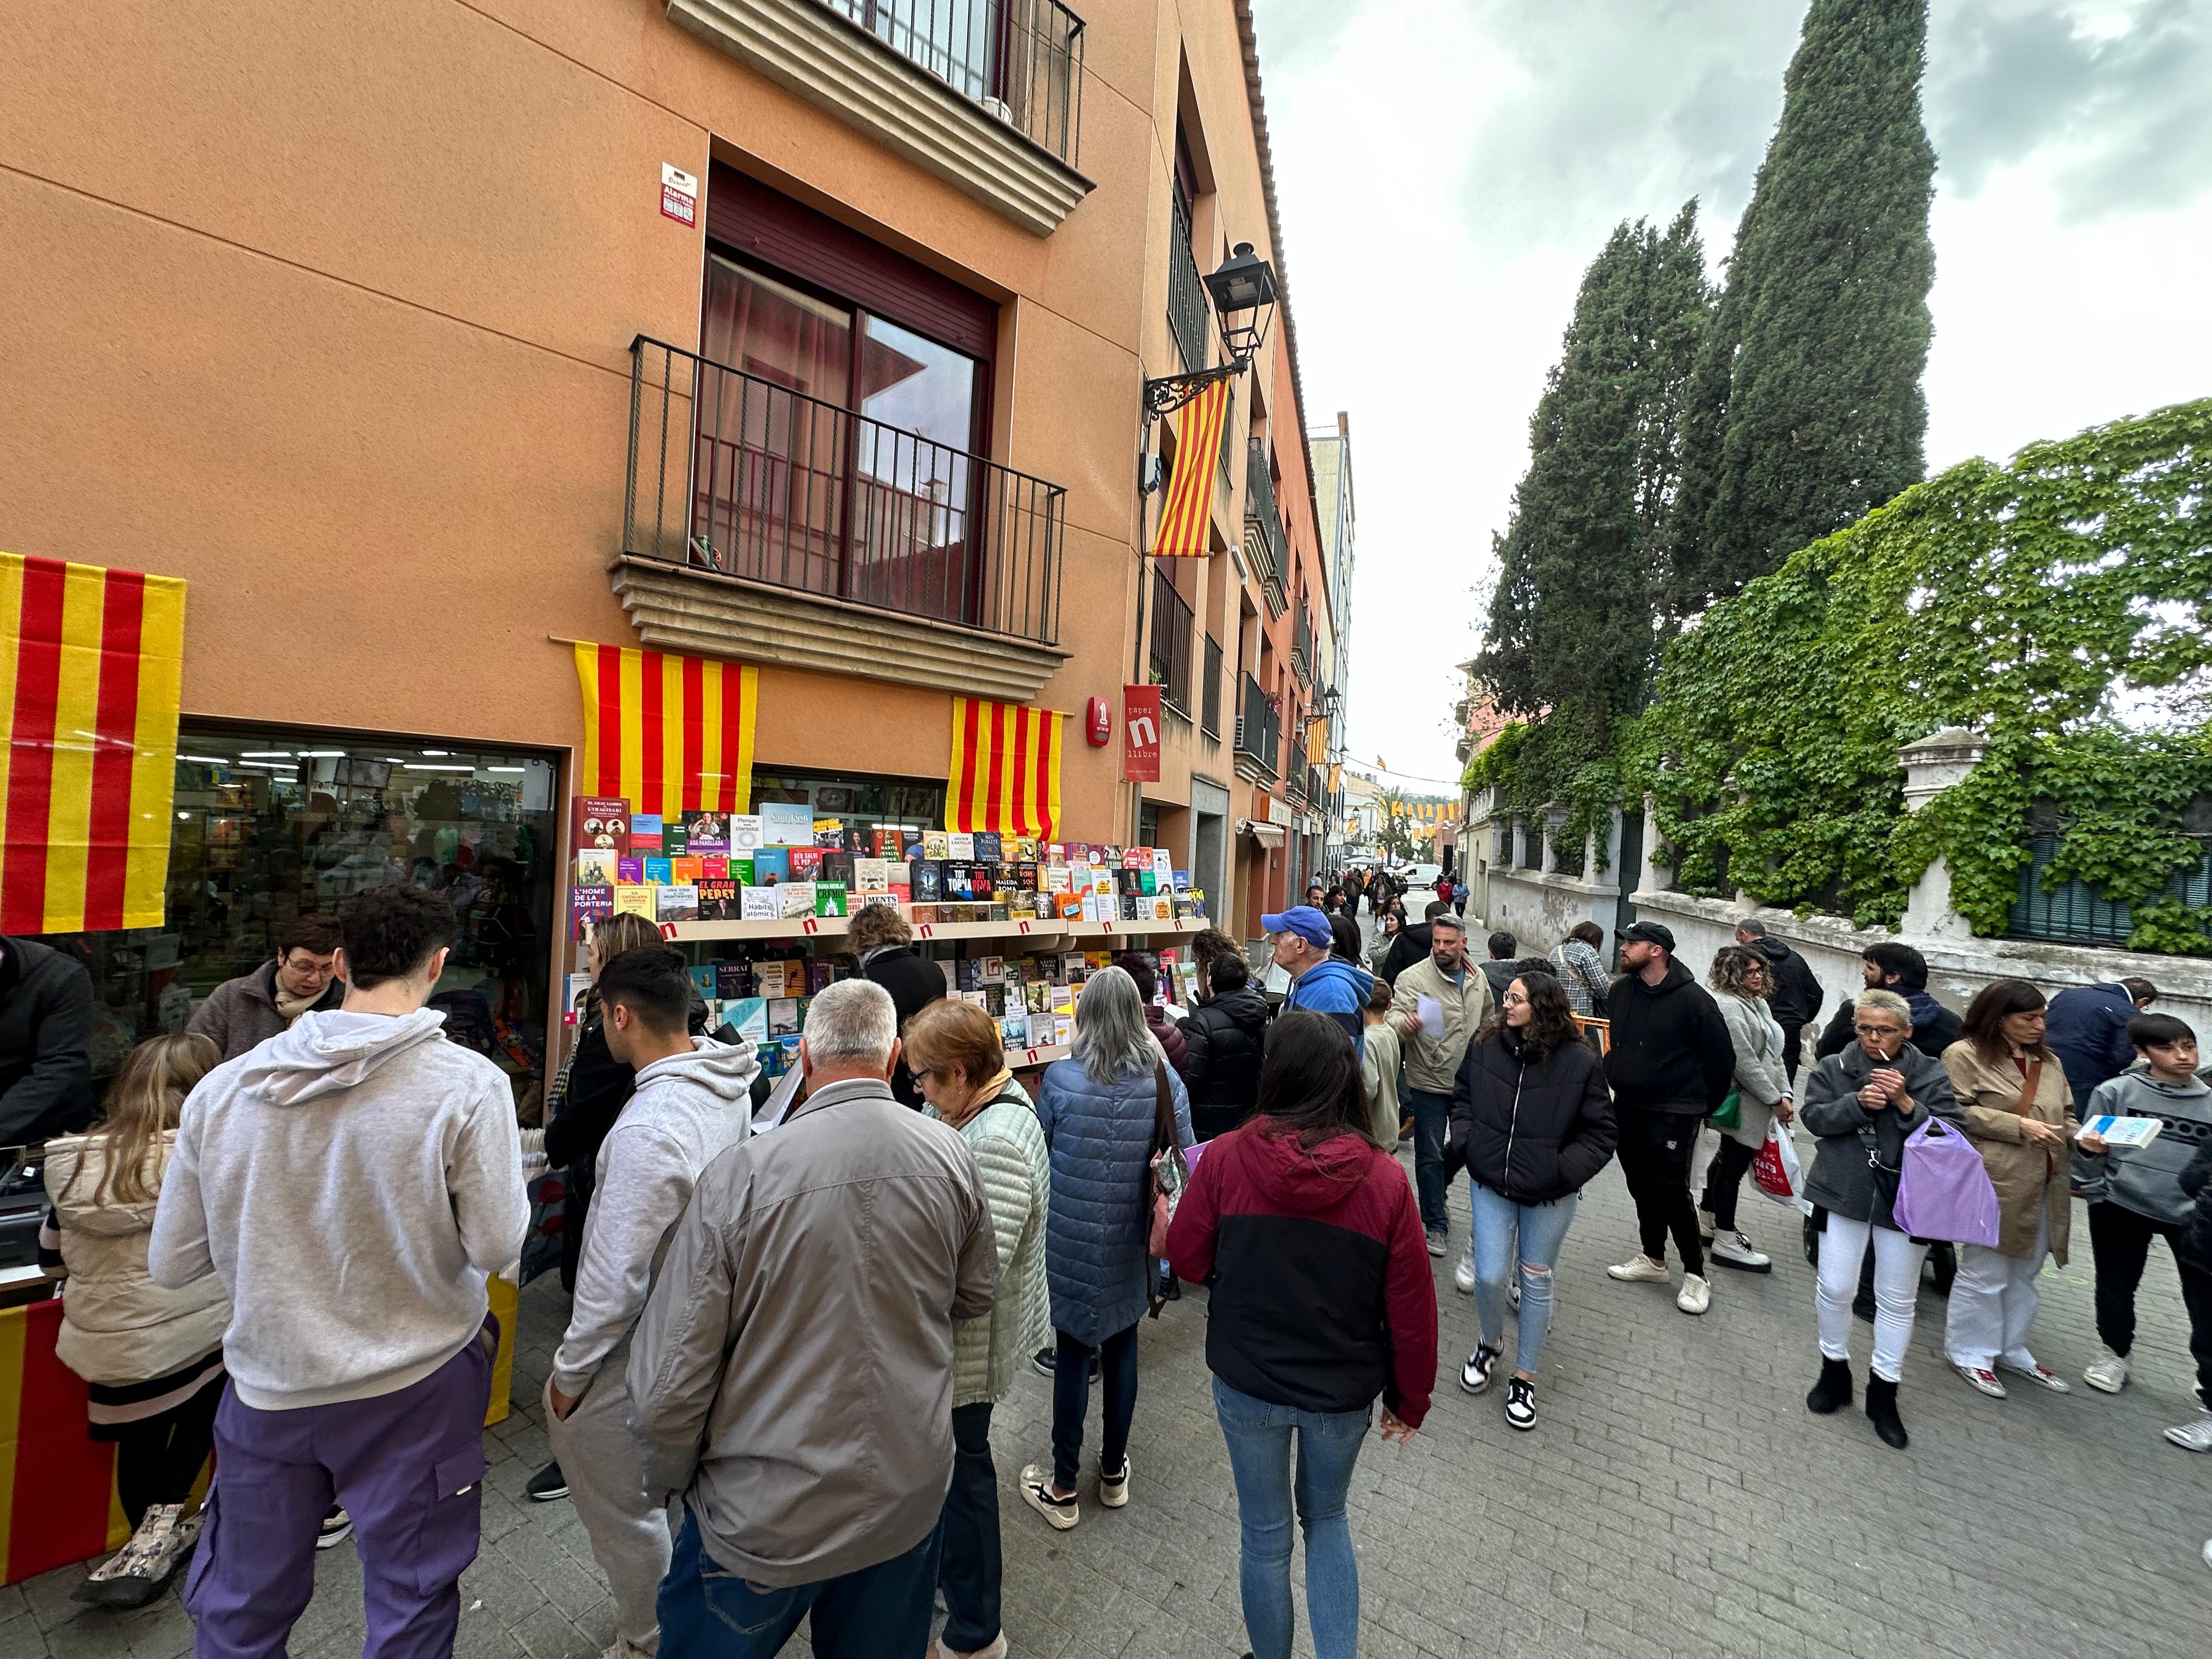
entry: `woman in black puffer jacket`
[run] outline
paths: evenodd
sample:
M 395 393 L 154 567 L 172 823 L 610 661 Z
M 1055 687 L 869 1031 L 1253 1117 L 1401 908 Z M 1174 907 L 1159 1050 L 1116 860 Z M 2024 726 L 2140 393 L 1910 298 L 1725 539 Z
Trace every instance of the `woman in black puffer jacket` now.
M 1209 971 L 1211 995 L 1195 1000 L 1192 1012 L 1179 1024 L 1188 1058 L 1183 1072 L 1189 1094 L 1193 1129 L 1197 1140 L 1206 1141 L 1235 1128 L 1254 1112 L 1271 1010 L 1263 994 L 1249 983 L 1249 969 L 1242 957 L 1224 955 L 1214 959 Z
M 1551 1316 L 1553 1271 L 1583 1188 L 1607 1164 L 1616 1147 L 1616 1127 L 1601 1065 L 1573 1023 L 1568 998 L 1555 976 L 1531 971 L 1510 981 L 1499 1015 L 1472 1041 L 1460 1068 L 1449 1114 L 1451 1155 L 1469 1171 L 1476 1305 L 1481 1340 L 1462 1369 L 1460 1384 L 1469 1395 L 1485 1392 L 1503 1352 L 1508 1276 L 1517 1238 L 1520 1298 L 1516 1368 L 1509 1382 L 1505 1414 L 1510 1425 L 1524 1431 L 1534 1427 L 1534 1378 Z

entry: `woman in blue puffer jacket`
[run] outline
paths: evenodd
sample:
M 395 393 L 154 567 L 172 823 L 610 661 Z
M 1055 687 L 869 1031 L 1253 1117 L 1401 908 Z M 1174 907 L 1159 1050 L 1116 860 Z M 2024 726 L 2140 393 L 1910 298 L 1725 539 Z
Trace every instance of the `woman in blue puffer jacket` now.
M 1072 1055 L 1046 1069 L 1035 1103 L 1050 1155 L 1051 1191 L 1046 1233 L 1046 1267 L 1056 1340 L 1052 1468 L 1028 1465 L 1020 1480 L 1024 1498 L 1056 1529 L 1071 1529 L 1079 1520 L 1076 1486 L 1093 1354 L 1101 1364 L 1104 1398 L 1098 1494 L 1103 1505 L 1119 1508 L 1128 1501 L 1127 1446 L 1136 1391 L 1138 1322 L 1146 1311 L 1152 1261 L 1147 1252 L 1152 1187 L 1149 1168 L 1160 1087 L 1171 1099 L 1178 1145 L 1192 1146 L 1188 1093 L 1147 1030 L 1141 999 L 1128 973 L 1109 967 L 1086 980 L 1078 997 Z

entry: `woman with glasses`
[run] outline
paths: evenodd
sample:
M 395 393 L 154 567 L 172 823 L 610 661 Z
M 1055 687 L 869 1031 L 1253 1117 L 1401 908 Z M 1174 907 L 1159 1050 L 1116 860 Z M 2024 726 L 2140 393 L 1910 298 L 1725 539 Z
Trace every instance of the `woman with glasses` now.
M 1771 1271 L 1771 1258 L 1758 1250 L 1737 1225 L 1736 1209 L 1742 1178 L 1767 1136 L 1770 1121 L 1778 1119 L 1786 1127 L 1795 1121 L 1789 1079 L 1783 1060 L 1784 1036 L 1766 1003 L 1772 988 L 1770 967 L 1761 952 L 1747 946 L 1729 945 L 1717 951 L 1708 978 L 1728 1030 L 1735 1057 L 1734 1091 L 1738 1103 L 1734 1124 L 1717 1125 L 1721 1143 L 1706 1176 L 1699 1205 L 1703 1236 L 1711 1243 L 1711 1259 L 1731 1268 L 1762 1273 Z
M 1503 1354 L 1509 1267 L 1521 1286 L 1516 1366 L 1506 1389 L 1505 1419 L 1515 1430 L 1533 1430 L 1535 1421 L 1534 1383 L 1553 1309 L 1553 1272 L 1577 1205 L 1579 1191 L 1611 1160 L 1618 1137 L 1599 1057 L 1579 1036 L 1564 988 L 1551 974 L 1531 972 L 1509 981 L 1499 1015 L 1477 1033 L 1460 1066 L 1449 1111 L 1451 1160 L 1463 1162 L 1469 1174 L 1474 1287 L 1481 1339 L 1461 1371 L 1461 1387 L 1471 1395 L 1486 1392 Z
M 1910 1439 L 1897 1410 L 1897 1390 L 1915 1316 L 1917 1286 L 1928 1246 L 1897 1229 L 1892 1213 L 1906 1137 L 1933 1116 L 1962 1126 L 1960 1107 L 1944 1066 L 1910 1044 L 1913 1016 L 1905 999 L 1892 992 L 1869 989 L 1856 999 L 1853 1042 L 1818 1064 L 1806 1086 L 1800 1119 L 1820 1140 L 1806 1192 L 1821 1233 L 1816 1304 L 1823 1367 L 1805 1403 L 1815 1414 L 1833 1414 L 1852 1401 L 1854 1389 L 1848 1346 L 1861 1265 L 1870 1246 L 1874 1253 L 1876 1314 L 1865 1412 L 1881 1440 L 1901 1450 Z

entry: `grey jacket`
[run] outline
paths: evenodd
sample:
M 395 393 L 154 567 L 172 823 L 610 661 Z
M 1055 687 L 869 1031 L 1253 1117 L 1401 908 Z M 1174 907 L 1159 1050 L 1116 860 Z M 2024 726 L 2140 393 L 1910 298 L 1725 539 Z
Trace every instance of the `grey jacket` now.
M 1734 1083 L 1739 1096 L 1739 1121 L 1736 1127 L 1720 1133 L 1755 1149 L 1765 1142 L 1773 1107 L 1790 1089 L 1782 1060 L 1784 1035 L 1766 1003 L 1724 992 L 1714 995 L 1728 1029 L 1735 1059 Z
M 2071 1164 L 2075 1192 L 2091 1202 L 2112 1202 L 2166 1226 L 2187 1226 L 2197 1213 L 2194 1194 L 2184 1190 L 2179 1177 L 2203 1146 L 2212 1142 L 2212 1090 L 2198 1077 L 2184 1085 L 2168 1084 L 2151 1075 L 2147 1066 L 2140 1063 L 2097 1086 L 2089 1101 L 2088 1114 L 2158 1118 L 2165 1125 L 2155 1139 L 2142 1148 L 2118 1148 L 2094 1157 L 2075 1146 Z
M 955 1322 L 989 1312 L 998 1294 L 997 1245 L 976 1158 L 957 1133 L 901 1105 L 883 1080 L 851 1079 L 819 1088 L 780 1124 L 726 1152 L 702 1173 L 632 1339 L 628 1371 L 632 1428 L 644 1451 L 646 1491 L 656 1504 L 684 1492 L 713 1560 L 755 1584 L 786 1589 L 855 1571 L 909 1551 L 936 1526 L 951 1472 Z
M 653 1062 L 636 1074 L 635 1091 L 599 1150 L 568 1324 L 553 1359 L 552 1381 L 565 1395 L 579 1396 L 625 1338 L 642 1310 L 665 1242 L 685 1212 L 699 1173 L 721 1152 L 747 1138 L 751 1115 L 750 1085 L 760 1069 L 750 1041 L 729 1046 L 703 1036 L 694 1038 L 692 1052 Z
M 187 1030 L 214 1040 L 226 1060 L 241 1056 L 264 1041 L 286 1030 L 291 1023 L 276 1006 L 275 994 L 276 962 L 273 958 L 250 973 L 222 982 L 200 1003 L 190 1017 Z M 346 987 L 335 976 L 308 1012 L 331 1012 L 341 1006 Z
M 1905 1077 L 1911 1107 L 1866 1110 L 1856 1097 L 1876 1065 L 1855 1039 L 1840 1052 L 1819 1062 L 1808 1083 L 1797 1115 L 1806 1127 L 1820 1139 L 1804 1195 L 1812 1204 L 1848 1218 L 1893 1228 L 1890 1210 L 1869 1165 L 1868 1129 L 1884 1167 L 1901 1171 L 1904 1143 L 1931 1115 L 1963 1128 L 1964 1115 L 1944 1066 L 1907 1042 L 1896 1060 L 1883 1063 Z

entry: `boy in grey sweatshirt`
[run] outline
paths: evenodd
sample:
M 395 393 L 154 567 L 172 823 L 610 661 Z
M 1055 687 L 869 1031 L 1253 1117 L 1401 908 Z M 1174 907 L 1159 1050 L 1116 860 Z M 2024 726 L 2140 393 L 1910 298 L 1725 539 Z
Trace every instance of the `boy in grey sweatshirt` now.
M 493 1063 L 444 1039 L 441 1015 L 425 1008 L 455 933 L 453 909 L 444 895 L 391 886 L 360 896 L 344 915 L 336 969 L 348 987 L 339 1010 L 304 1013 L 289 1029 L 210 1072 L 186 1100 L 149 1246 L 151 1276 L 173 1289 L 213 1273 L 233 1303 L 224 1348 L 232 1381 L 215 1422 L 217 1472 L 183 1600 L 198 1622 L 198 1659 L 239 1659 L 279 1651 L 312 1593 L 317 1534 L 334 1498 L 351 1513 L 364 1566 L 368 1657 L 450 1652 L 459 1619 L 458 1577 L 477 1554 L 483 1460 L 479 1442 L 498 1330 L 487 1309 L 486 1279 L 516 1259 L 529 1217 L 510 1085 Z
M 636 1074 L 635 1090 L 597 1155 L 593 1197 L 578 1266 L 570 1322 L 555 1357 L 546 1396 L 548 1437 L 617 1605 L 617 1651 L 650 1656 L 659 1648 L 656 1595 L 672 1554 L 665 1512 L 647 1496 L 640 1448 L 629 1433 L 626 1371 L 631 1332 L 644 1308 L 667 1237 L 685 1212 L 699 1175 L 720 1153 L 746 1139 L 750 1123 L 750 1086 L 759 1067 L 749 1042 L 733 1047 L 689 1036 L 687 1017 L 693 988 L 684 954 L 669 945 L 650 945 L 623 951 L 602 967 L 597 986 L 608 1051 Z
M 2104 1392 L 2117 1393 L 2126 1384 L 2136 1322 L 2136 1295 L 2153 1239 L 2163 1237 L 2174 1255 L 2188 1315 L 2202 1409 L 2197 1421 L 2166 1431 L 2168 1438 L 2191 1450 L 2212 1451 L 2212 1265 L 2196 1262 L 2180 1247 L 2197 1206 L 2180 1178 L 2203 1146 L 2212 1141 L 2212 1091 L 2198 1075 L 2197 1034 L 2185 1022 L 2165 1014 L 2138 1014 L 2125 1028 L 2136 1057 L 2135 1066 L 2094 1088 L 2084 1119 L 2109 1115 L 2156 1118 L 2162 1127 L 2148 1146 L 2108 1148 L 2101 1138 L 2086 1130 L 2077 1135 L 2073 1167 L 2075 1189 L 2085 1200 L 2094 1255 L 2096 1323 L 2106 1352 L 2085 1370 L 2085 1381 Z

